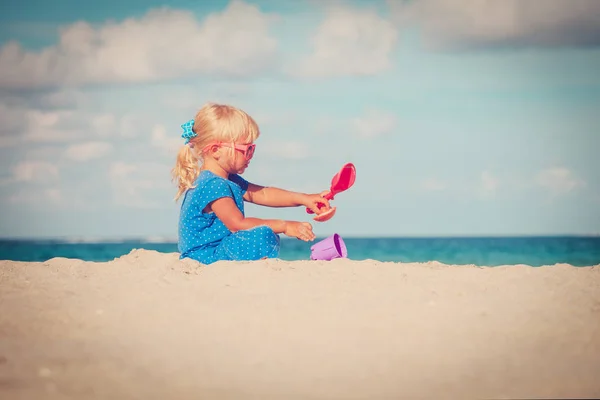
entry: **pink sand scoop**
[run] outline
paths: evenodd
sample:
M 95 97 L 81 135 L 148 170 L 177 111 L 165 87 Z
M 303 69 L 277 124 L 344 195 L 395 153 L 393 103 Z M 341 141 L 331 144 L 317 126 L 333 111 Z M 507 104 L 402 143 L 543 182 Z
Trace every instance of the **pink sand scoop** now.
M 336 258 L 347 258 L 347 249 L 345 244 L 341 237 L 336 233 L 331 236 L 326 238 L 315 244 L 311 248 L 311 260 L 324 260 L 329 261 Z
M 332 179 L 330 189 L 323 197 L 329 200 L 333 200 L 335 195 L 349 189 L 354 184 L 356 177 L 356 171 L 355 166 L 351 163 L 347 163 L 342 168 Z M 336 208 L 332 206 L 329 211 L 320 214 L 314 217 L 313 219 L 318 222 L 323 222 L 328 220 L 334 216 Z M 307 208 L 306 212 L 312 215 L 313 211 Z M 325 204 L 319 204 L 320 209 Z

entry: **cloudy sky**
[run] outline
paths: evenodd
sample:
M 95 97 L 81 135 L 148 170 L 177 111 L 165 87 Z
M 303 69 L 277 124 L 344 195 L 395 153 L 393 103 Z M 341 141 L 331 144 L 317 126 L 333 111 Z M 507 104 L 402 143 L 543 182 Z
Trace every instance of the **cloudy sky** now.
M 176 237 L 179 204 L 172 201 L 176 191 L 169 174 L 180 144 L 180 126 L 206 101 L 227 102 L 252 113 L 262 128 L 255 158 L 244 176 L 250 181 L 302 191 L 323 191 L 342 164 L 353 161 L 357 169 L 356 186 L 334 199 L 339 211 L 333 221 L 313 224 L 317 235 L 382 236 L 600 234 L 600 0 L 486 0 L 346 1 L 286 0 L 211 1 L 107 0 L 103 2 L 26 0 L 0 6 L 0 192 L 2 237 Z M 247 215 L 311 221 L 303 209 L 268 209 L 247 205 Z

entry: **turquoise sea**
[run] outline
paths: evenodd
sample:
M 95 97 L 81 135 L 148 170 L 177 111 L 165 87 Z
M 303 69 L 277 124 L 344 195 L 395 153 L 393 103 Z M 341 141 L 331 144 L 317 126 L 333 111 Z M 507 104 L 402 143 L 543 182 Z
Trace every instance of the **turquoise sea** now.
M 486 266 L 525 264 L 533 266 L 550 265 L 557 263 L 567 263 L 576 266 L 587 266 L 600 264 L 600 237 L 570 237 L 505 237 L 381 238 L 344 238 L 348 251 L 348 258 L 355 260 L 373 259 L 383 261 L 408 262 L 424 262 L 433 260 L 448 264 L 471 264 Z M 55 240 L 0 240 L 0 259 L 20 261 L 44 261 L 56 257 L 76 258 L 91 261 L 109 261 L 129 253 L 133 249 L 147 249 L 167 253 L 177 252 L 176 243 L 159 243 L 140 240 L 129 240 L 109 242 L 79 243 Z M 284 260 L 307 260 L 310 256 L 310 246 L 317 242 L 309 243 L 287 238 L 282 238 L 280 258 Z

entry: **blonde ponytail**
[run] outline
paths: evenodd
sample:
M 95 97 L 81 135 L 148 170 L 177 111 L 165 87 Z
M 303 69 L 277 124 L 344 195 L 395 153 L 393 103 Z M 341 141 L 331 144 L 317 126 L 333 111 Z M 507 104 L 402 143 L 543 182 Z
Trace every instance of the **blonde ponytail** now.
M 178 185 L 178 191 L 175 197 L 175 202 L 179 199 L 181 195 L 185 193 L 188 189 L 193 188 L 193 185 L 200 173 L 199 158 L 194 150 L 188 145 L 183 145 L 178 153 L 175 166 L 172 170 L 172 174 L 173 180 L 177 181 Z

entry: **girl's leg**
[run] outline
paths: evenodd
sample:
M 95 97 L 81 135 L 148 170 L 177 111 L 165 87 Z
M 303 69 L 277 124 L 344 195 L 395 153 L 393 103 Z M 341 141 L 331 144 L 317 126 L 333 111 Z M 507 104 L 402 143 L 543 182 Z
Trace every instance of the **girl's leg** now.
M 279 254 L 280 244 L 280 237 L 274 233 L 272 229 L 266 226 L 259 226 L 251 229 L 239 231 L 232 234 L 223 239 L 216 251 L 215 255 L 217 259 L 242 261 L 240 260 L 259 260 L 265 258 L 277 258 Z

